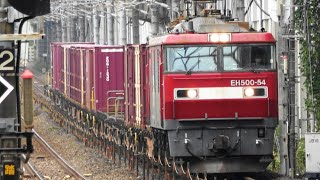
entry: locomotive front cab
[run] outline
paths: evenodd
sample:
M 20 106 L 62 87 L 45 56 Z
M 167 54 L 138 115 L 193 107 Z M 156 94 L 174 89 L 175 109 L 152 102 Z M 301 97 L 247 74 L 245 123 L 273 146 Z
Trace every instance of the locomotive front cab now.
M 183 120 L 224 119 L 243 119 L 250 118 L 263 119 L 277 114 L 276 94 L 276 64 L 274 60 L 274 46 L 267 44 L 222 44 L 215 44 L 213 45 L 184 45 L 168 46 L 164 47 L 165 56 L 164 71 L 164 92 L 166 100 L 165 109 L 165 116 L 166 120 Z M 259 58 L 260 64 L 256 64 L 256 58 Z M 249 108 L 259 110 L 257 111 L 249 111 Z
M 170 156 L 190 162 L 190 172 L 225 173 L 244 172 L 263 172 L 273 159 L 273 138 L 278 119 L 278 109 L 277 78 L 275 48 L 275 41 L 270 33 L 230 33 L 223 38 L 218 35 L 206 34 L 188 34 L 170 35 L 162 39 L 161 49 L 163 53 L 162 61 L 159 65 L 160 73 L 158 78 L 153 75 L 151 63 L 150 83 L 154 78 L 159 79 L 159 100 L 155 98 L 151 88 L 150 101 L 151 107 L 150 118 L 152 126 L 167 131 L 170 152 Z M 154 104 L 159 101 L 158 111 L 161 121 L 155 124 L 156 118 L 152 118 Z

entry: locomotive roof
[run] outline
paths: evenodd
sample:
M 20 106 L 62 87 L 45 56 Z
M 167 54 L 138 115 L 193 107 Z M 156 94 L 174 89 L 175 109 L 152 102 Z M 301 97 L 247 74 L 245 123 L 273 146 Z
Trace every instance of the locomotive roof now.
M 219 42 L 213 42 L 209 41 L 209 37 L 210 33 L 198 34 L 193 33 L 175 34 L 170 34 L 162 36 L 151 38 L 149 41 L 149 46 L 164 45 L 181 45 L 202 44 L 237 44 L 258 43 L 275 43 L 276 41 L 271 33 L 265 32 L 242 32 L 240 33 L 228 33 L 226 34 L 231 34 L 231 39 L 230 41 L 225 43 Z M 210 34 L 214 34 L 216 33 L 212 33 Z

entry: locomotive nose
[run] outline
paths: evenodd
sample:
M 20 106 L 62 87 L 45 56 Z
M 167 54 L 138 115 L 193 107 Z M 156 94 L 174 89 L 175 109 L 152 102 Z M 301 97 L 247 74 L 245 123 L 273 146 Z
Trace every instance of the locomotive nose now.
M 231 148 L 230 145 L 230 141 L 228 136 L 222 135 L 218 135 L 220 136 L 215 137 L 211 143 L 209 143 L 209 145 L 208 149 L 213 152 L 225 152 L 229 149 Z

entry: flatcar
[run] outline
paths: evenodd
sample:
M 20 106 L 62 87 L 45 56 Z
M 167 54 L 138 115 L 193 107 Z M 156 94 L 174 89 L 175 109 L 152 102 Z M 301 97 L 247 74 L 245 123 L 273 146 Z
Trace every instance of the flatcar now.
M 142 131 L 146 140 L 145 152 L 151 157 L 155 157 L 163 162 L 169 159 L 174 162 L 178 162 L 191 173 L 203 172 L 210 173 L 239 173 L 264 172 L 273 159 L 274 132 L 278 122 L 278 90 L 276 54 L 276 41 L 270 32 L 249 32 L 243 23 L 228 23 L 224 24 L 207 24 L 199 30 L 190 29 L 184 32 L 176 32 L 152 38 L 146 45 L 127 45 L 120 47 L 89 45 L 74 45 L 69 47 L 80 51 L 80 57 L 76 58 L 61 56 L 66 63 L 72 62 L 78 68 L 61 75 L 79 77 L 65 81 L 70 88 L 81 93 L 80 98 L 67 93 L 58 88 L 56 90 L 82 106 L 81 115 L 86 108 L 87 116 L 92 112 L 111 113 L 121 120 L 127 129 L 133 128 L 137 131 Z M 121 53 L 117 58 L 107 53 Z M 53 85 L 60 75 L 53 75 Z M 53 72 L 57 72 L 59 66 L 53 66 Z M 99 132 L 106 133 L 100 125 Z M 91 118 L 97 123 L 99 118 Z M 85 62 L 94 65 L 84 66 Z M 115 91 L 118 95 L 109 95 Z M 99 56 L 100 52 L 108 55 Z M 86 104 L 82 98 L 87 97 Z M 52 62 L 56 61 L 55 57 L 53 56 Z M 93 74 L 91 78 L 84 77 Z M 95 128 L 94 124 L 89 125 Z M 81 86 L 72 86 L 77 84 Z

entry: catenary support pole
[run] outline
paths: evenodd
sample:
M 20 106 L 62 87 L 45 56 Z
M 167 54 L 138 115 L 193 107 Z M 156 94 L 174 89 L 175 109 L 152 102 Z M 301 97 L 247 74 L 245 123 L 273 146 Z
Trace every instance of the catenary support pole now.
M 112 0 L 108 0 L 108 4 L 109 4 L 107 7 L 107 33 L 108 31 L 107 36 L 107 44 L 110 45 L 114 45 L 115 41 L 114 43 L 114 17 L 111 15 L 114 13 L 114 9 L 113 7 L 114 1 Z
M 150 36 L 153 37 L 151 36 L 156 36 L 158 34 L 159 30 L 159 18 L 158 5 L 153 4 L 153 6 L 152 4 L 150 8 L 151 10 L 151 32 Z
M 289 139 L 289 163 L 290 171 L 289 173 L 290 177 L 294 177 L 296 172 L 296 157 L 295 159 L 296 151 L 296 141 L 295 136 L 296 138 L 295 126 L 296 114 L 295 110 L 296 106 L 295 97 L 295 87 L 296 83 L 295 72 L 295 42 L 294 37 L 295 33 L 295 13 L 294 15 L 295 9 L 295 0 L 291 0 L 290 17 L 290 23 L 289 27 L 290 27 L 289 31 L 290 35 L 294 38 L 290 38 L 288 40 L 288 51 L 289 55 L 288 64 L 288 74 L 289 82 L 288 87 L 289 107 L 289 135 L 288 133 Z
M 106 40 L 105 42 L 105 28 L 106 30 L 105 25 L 105 13 L 104 13 L 105 11 L 103 6 L 102 6 L 98 9 L 100 9 L 99 16 L 100 20 L 99 31 L 99 44 L 105 44 Z
M 133 44 L 139 44 L 140 40 L 139 42 L 140 35 L 139 28 L 139 12 L 134 8 L 138 8 L 139 7 L 136 7 L 132 8 L 132 32 L 133 40 Z
M 98 13 L 96 8 L 92 8 L 92 12 L 93 26 L 93 42 L 97 44 L 99 44 L 99 33 L 98 18 L 99 18 Z
M 123 45 L 127 44 L 127 28 L 126 23 L 127 25 L 126 17 L 126 13 L 125 8 L 122 8 L 119 13 L 119 19 L 120 23 L 119 32 L 120 30 L 119 39 L 119 45 Z M 120 5 L 125 3 L 125 0 L 120 0 Z
M 65 17 L 61 17 L 61 21 L 62 29 L 61 27 L 62 31 L 62 42 L 67 42 L 67 29 L 66 25 L 67 23 L 67 19 Z
M 180 0 L 172 0 L 172 7 L 171 16 L 173 20 L 179 17 L 181 15 L 179 14 L 180 8 Z
M 85 42 L 85 17 L 86 19 L 85 15 L 80 15 L 80 12 L 78 15 L 78 24 L 77 28 L 79 36 L 79 41 L 81 42 Z

